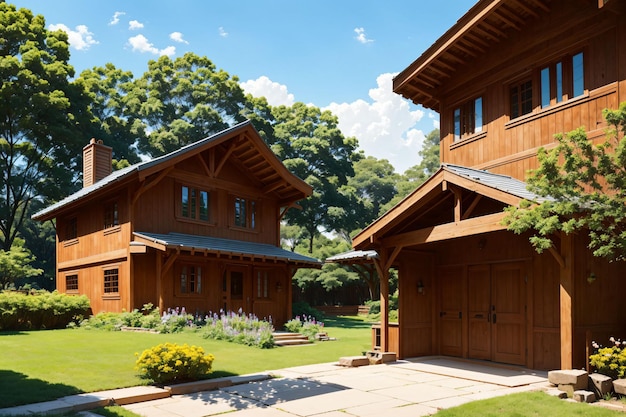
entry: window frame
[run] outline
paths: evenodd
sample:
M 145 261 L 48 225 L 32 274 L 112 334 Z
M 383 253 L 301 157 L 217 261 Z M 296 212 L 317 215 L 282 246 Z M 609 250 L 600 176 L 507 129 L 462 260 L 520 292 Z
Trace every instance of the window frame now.
M 77 241 L 78 237 L 78 220 L 76 215 L 74 215 L 65 219 L 64 237 L 64 241 L 69 243 L 75 241 Z
M 103 298 L 112 299 L 120 299 L 120 269 L 121 269 L 119 264 L 114 265 L 108 265 L 102 267 L 102 275 L 103 279 L 102 284 Z M 107 285 L 107 276 L 112 280 L 114 279 L 110 285 Z M 107 286 L 111 286 L 111 290 L 107 290 Z
M 260 205 L 258 200 L 240 195 L 232 195 L 230 199 L 229 210 L 229 221 L 230 227 L 241 230 L 250 231 L 258 231 L 259 227 L 259 209 Z M 243 216 L 237 214 L 242 212 L 243 207 Z
M 214 224 L 213 213 L 214 215 L 214 194 L 210 188 L 195 185 L 187 183 L 178 182 L 176 185 L 176 218 L 181 221 L 189 222 L 193 222 L 201 224 Z M 188 204 L 185 204 L 185 195 L 187 195 Z M 203 206 L 201 203 L 203 200 L 207 203 Z
M 456 143 L 466 140 L 480 134 L 485 130 L 484 119 L 484 95 L 479 95 L 461 103 L 453 108 L 452 117 L 452 126 L 453 142 Z
M 179 297 L 197 297 L 203 295 L 203 268 L 206 274 L 206 267 L 201 264 L 190 262 L 184 262 L 177 265 L 175 278 L 176 282 L 175 287 L 176 289 L 175 294 Z M 193 269 L 193 273 L 189 271 Z M 192 275 L 194 279 L 191 279 Z
M 69 294 L 78 294 L 80 289 L 79 278 L 79 276 L 78 271 L 70 271 L 72 272 L 67 272 L 64 274 L 65 280 L 65 292 Z M 69 281 L 70 279 L 75 280 L 75 288 L 70 288 Z M 71 286 L 74 287 L 74 285 Z
M 103 229 L 106 231 L 111 231 L 116 228 L 119 228 L 120 224 L 119 221 L 119 207 L 117 201 L 112 201 L 105 204 L 104 208 L 103 217 Z

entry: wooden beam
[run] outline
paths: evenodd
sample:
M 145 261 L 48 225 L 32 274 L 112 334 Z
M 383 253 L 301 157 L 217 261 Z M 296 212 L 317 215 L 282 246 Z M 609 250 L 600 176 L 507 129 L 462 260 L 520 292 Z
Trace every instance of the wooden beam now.
M 460 220 L 463 220 L 468 219 L 471 215 L 473 211 L 481 200 L 482 198 L 482 194 L 476 194 L 472 202 L 462 215 Z
M 444 224 L 395 235 L 381 240 L 381 244 L 385 247 L 408 246 L 417 245 L 461 237 L 502 230 L 506 230 L 507 227 L 501 223 L 506 213 L 501 212 L 497 213 L 464 220 L 457 222 Z
M 114 260 L 123 260 L 127 258 L 128 254 L 128 250 L 125 248 L 99 254 L 71 260 L 58 263 L 57 267 L 59 271 L 67 269 L 107 262 L 110 262 Z
M 574 295 L 574 284 L 572 262 L 573 253 L 572 236 L 562 233 L 561 244 L 561 255 L 564 260 L 564 267 L 560 267 L 560 347 L 561 369 L 572 369 L 573 365 L 573 341 L 574 313 L 573 305 Z
M 236 141 L 234 140 L 229 143 L 229 144 L 228 148 L 225 154 L 222 158 L 218 165 L 213 173 L 213 174 L 216 178 L 219 174 L 219 173 L 233 152 L 236 146 Z
M 201 154 L 202 153 L 198 153 L 196 156 L 204 170 L 205 174 L 209 177 L 212 177 L 212 173 Z
M 143 181 L 139 189 L 135 192 L 133 196 L 131 205 L 134 207 L 140 196 L 147 191 L 155 186 L 173 170 L 175 166 L 170 166 L 160 172 L 158 176 L 154 179 L 147 183 Z

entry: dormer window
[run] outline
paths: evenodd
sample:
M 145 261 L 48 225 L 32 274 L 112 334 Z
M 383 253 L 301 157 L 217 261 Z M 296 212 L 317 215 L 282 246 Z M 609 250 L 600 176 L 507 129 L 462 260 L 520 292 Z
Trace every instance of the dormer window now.
M 453 119 L 454 121 L 454 138 L 455 142 L 459 141 L 475 134 L 483 130 L 483 114 L 482 97 L 477 97 L 454 109 Z

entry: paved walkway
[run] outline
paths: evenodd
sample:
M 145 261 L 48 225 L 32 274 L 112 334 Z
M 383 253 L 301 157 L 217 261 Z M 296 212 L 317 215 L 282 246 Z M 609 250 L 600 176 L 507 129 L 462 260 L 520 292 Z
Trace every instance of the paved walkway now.
M 440 358 L 426 358 L 353 368 L 340 367 L 333 363 L 283 369 L 272 372 L 277 378 L 227 387 L 216 390 L 173 396 L 163 399 L 127 405 L 124 407 L 144 417 L 182 416 L 187 417 L 211 416 L 226 413 L 230 417 L 280 417 L 303 416 L 338 417 L 356 416 L 365 417 L 386 415 L 395 417 L 432 415 L 441 409 L 455 406 L 468 402 L 516 392 L 549 388 L 547 373 Z
M 549 388 L 546 372 L 528 370 L 446 358 L 433 357 L 397 361 L 391 363 L 350 368 L 331 363 L 283 369 L 252 375 L 203 381 L 173 386 L 172 391 L 155 387 L 136 387 L 70 396 L 53 401 L 1 409 L 0 415 L 36 415 L 87 410 L 115 403 L 145 417 L 202 417 L 228 413 L 228 417 L 270 417 L 311 416 L 327 417 L 422 416 L 434 414 L 439 410 L 468 402 L 516 392 Z M 84 416 L 96 416 L 88 411 L 84 411 Z

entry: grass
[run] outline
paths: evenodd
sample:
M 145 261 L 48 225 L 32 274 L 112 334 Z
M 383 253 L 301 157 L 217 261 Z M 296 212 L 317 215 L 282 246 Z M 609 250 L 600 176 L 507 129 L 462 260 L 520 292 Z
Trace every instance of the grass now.
M 215 355 L 212 377 L 246 374 L 302 365 L 337 361 L 339 357 L 357 355 L 371 348 L 371 335 L 370 324 L 360 317 L 342 317 L 325 320 L 325 329 L 336 341 L 317 342 L 312 345 L 262 349 L 202 338 L 200 333 L 186 332 L 174 334 L 157 334 L 76 329 L 41 331 L 0 333 L 0 408 L 35 402 L 46 401 L 73 394 L 148 384 L 139 378 L 134 368 L 137 353 L 161 343 L 168 342 L 201 346 L 208 353 Z
M 604 408 L 591 406 L 587 404 L 567 402 L 542 392 L 528 392 L 507 395 L 490 399 L 472 402 L 441 411 L 435 414 L 438 417 L 538 417 L 548 416 L 553 417 L 579 416 L 590 417 L 608 417 L 623 416 L 625 413 Z
M 361 317 L 342 317 L 325 319 L 325 330 L 338 341 L 320 342 L 308 346 L 288 347 L 265 350 L 224 342 L 203 339 L 199 333 L 159 334 L 74 330 L 0 333 L 0 408 L 21 404 L 49 400 L 72 394 L 145 384 L 134 371 L 135 353 L 166 341 L 198 345 L 216 356 L 212 377 L 251 373 L 309 364 L 336 361 L 340 356 L 356 355 L 370 348 L 370 324 Z M 566 402 L 539 392 L 515 394 L 473 402 L 438 412 L 436 417 L 487 417 L 491 416 L 518 417 L 550 416 L 559 417 L 570 416 L 613 417 L 625 414 L 598 407 Z M 93 410 L 104 416 L 115 417 L 135 417 L 136 415 L 120 407 Z M 76 415 L 70 413 L 63 416 L 72 417 Z

